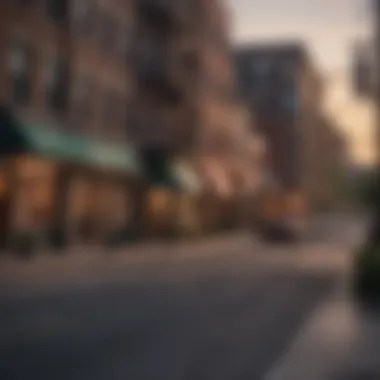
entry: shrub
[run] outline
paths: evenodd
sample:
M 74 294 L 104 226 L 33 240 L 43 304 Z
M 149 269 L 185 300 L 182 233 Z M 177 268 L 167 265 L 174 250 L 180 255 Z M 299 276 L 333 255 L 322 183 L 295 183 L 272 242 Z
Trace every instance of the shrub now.
M 379 195 L 380 179 L 380 170 L 378 169 L 369 175 L 357 185 L 357 190 L 358 196 L 364 206 L 371 212 L 380 211 L 380 199 Z
M 354 287 L 356 293 L 362 300 L 372 302 L 370 303 L 380 305 L 380 246 L 370 246 L 368 245 L 361 249 L 361 250 L 356 257 L 354 265 Z

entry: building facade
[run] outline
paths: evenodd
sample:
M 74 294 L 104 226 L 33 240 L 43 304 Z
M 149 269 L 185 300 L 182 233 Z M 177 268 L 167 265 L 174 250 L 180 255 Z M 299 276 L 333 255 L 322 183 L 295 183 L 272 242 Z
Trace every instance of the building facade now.
M 321 111 L 321 102 L 323 94 L 323 82 L 306 51 L 303 44 L 290 42 L 264 45 L 256 45 L 252 44 L 238 49 L 235 57 L 239 80 L 240 93 L 244 97 L 255 114 L 258 128 L 265 137 L 267 144 L 271 170 L 282 187 L 287 190 L 299 190 L 314 191 L 307 184 L 315 174 L 311 169 L 312 165 L 318 165 L 317 158 L 309 155 L 309 148 L 313 141 L 312 136 L 319 131 L 318 122 Z
M 346 173 L 348 165 L 348 156 L 347 143 L 343 135 L 334 121 L 330 118 L 324 115 L 319 115 L 318 127 L 310 137 L 310 141 L 308 145 L 308 153 L 307 153 L 309 169 L 311 174 L 306 177 L 305 182 L 305 188 L 311 199 L 309 199 L 316 210 L 325 210 L 337 208 L 343 206 L 347 189 Z
M 197 175 L 204 191 L 215 199 L 229 197 L 232 191 L 230 175 L 226 164 L 231 148 L 231 132 L 233 128 L 233 115 L 235 83 L 231 44 L 229 40 L 230 13 L 222 0 L 196 0 L 168 1 L 136 0 L 136 16 L 135 45 L 133 53 L 136 70 L 136 90 L 133 103 L 134 117 L 130 133 L 140 152 L 147 171 L 157 184 L 162 185 L 171 182 L 166 169 L 172 160 L 181 160 L 186 162 Z
M 159 158 L 181 156 L 192 157 L 211 153 L 215 135 L 224 133 L 230 126 L 226 117 L 227 107 L 231 102 L 231 95 L 234 87 L 231 51 L 228 41 L 229 29 L 229 14 L 221 0 L 169 1 L 136 0 L 136 15 L 135 46 L 133 53 L 136 70 L 137 83 L 133 106 L 135 113 L 134 123 L 130 124 L 131 129 L 130 133 L 134 141 L 146 154 L 148 162 L 150 152 L 156 163 Z
M 107 236 L 128 223 L 129 198 L 127 189 L 131 178 L 138 172 L 138 163 L 129 147 L 126 106 L 133 90 L 133 77 L 129 60 L 133 25 L 133 8 L 131 2 L 56 0 L 20 1 L 5 0 L 0 3 L 0 93 L 2 140 L 0 144 L 2 169 L 1 180 L 5 183 L 0 208 L 3 231 L 2 245 L 6 244 L 7 237 L 32 231 L 43 232 L 43 239 L 76 242 L 97 242 L 106 240 Z

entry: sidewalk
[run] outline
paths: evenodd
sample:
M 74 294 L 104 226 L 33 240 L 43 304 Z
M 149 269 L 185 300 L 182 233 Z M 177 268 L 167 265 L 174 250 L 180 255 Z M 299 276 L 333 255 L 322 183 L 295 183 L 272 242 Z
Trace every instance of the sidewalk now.
M 359 311 L 349 294 L 348 284 L 345 280 L 337 289 L 334 295 L 315 311 L 314 315 L 303 328 L 285 355 L 281 358 L 267 375 L 265 380 L 375 380 L 380 379 L 380 318 L 371 318 Z
M 136 267 L 140 264 L 145 263 L 155 264 L 160 263 L 164 260 L 179 260 L 203 257 L 207 257 L 214 254 L 228 253 L 247 248 L 252 246 L 252 235 L 243 232 L 232 234 L 216 236 L 196 241 L 170 243 L 150 242 L 132 245 L 123 248 L 107 249 L 103 247 L 74 247 L 68 251 L 58 252 L 40 252 L 28 260 L 24 260 L 14 255 L 4 254 L 0 259 L 0 287 L 5 290 L 15 286 L 31 286 L 49 284 L 65 283 L 75 281 L 85 282 L 92 279 L 99 279 L 104 276 L 108 277 L 114 273 L 120 273 L 124 269 Z

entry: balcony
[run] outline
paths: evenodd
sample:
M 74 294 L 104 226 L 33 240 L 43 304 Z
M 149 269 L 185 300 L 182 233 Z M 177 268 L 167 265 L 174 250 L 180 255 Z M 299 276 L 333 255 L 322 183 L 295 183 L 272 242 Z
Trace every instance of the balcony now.
M 181 100 L 185 93 L 186 89 L 185 75 L 183 75 L 180 65 L 177 65 L 174 59 L 166 56 L 164 52 L 153 52 L 155 53 L 150 53 L 144 57 L 138 58 L 136 62 L 136 72 L 138 81 L 142 88 L 164 95 L 168 99 L 173 101 L 173 102 Z
M 195 130 L 193 116 L 185 112 L 182 107 L 175 107 L 168 105 L 157 104 L 152 108 L 151 103 L 145 99 L 140 99 L 134 106 L 134 122 L 130 126 L 129 135 L 136 145 L 141 148 L 157 148 L 172 152 L 181 151 L 190 148 L 194 139 Z
M 137 6 L 138 14 L 143 17 L 147 20 L 151 21 L 158 24 L 163 24 L 167 26 L 171 26 L 178 27 L 186 25 L 189 13 L 189 9 L 186 5 L 188 1 L 180 0 L 138 0 Z

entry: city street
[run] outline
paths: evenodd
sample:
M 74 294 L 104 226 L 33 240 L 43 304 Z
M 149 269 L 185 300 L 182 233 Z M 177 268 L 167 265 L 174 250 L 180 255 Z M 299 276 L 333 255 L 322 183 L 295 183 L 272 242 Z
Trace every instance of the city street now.
M 379 287 L 377 174 L 380 145 L 379 82 L 380 0 L 321 1 L 275 0 L 174 0 L 87 1 L 61 0 L 20 1 L 0 0 L 0 56 L 0 227 L 0 380 L 348 380 L 380 380 L 380 316 L 367 305 L 376 304 Z
M 212 254 L 174 260 L 172 256 L 162 259 L 159 264 L 146 261 L 119 269 L 113 280 L 84 283 L 49 291 L 26 292 L 19 289 L 17 294 L 2 294 L 0 304 L 0 380 L 35 379 L 41 380 L 78 379 L 142 379 L 262 379 L 269 373 L 289 347 L 299 331 L 320 305 L 330 296 L 344 274 L 348 248 L 360 234 L 360 228 L 351 221 L 341 223 L 332 232 L 331 225 L 325 228 L 326 239 L 293 247 L 265 247 L 252 242 L 252 248 Z

